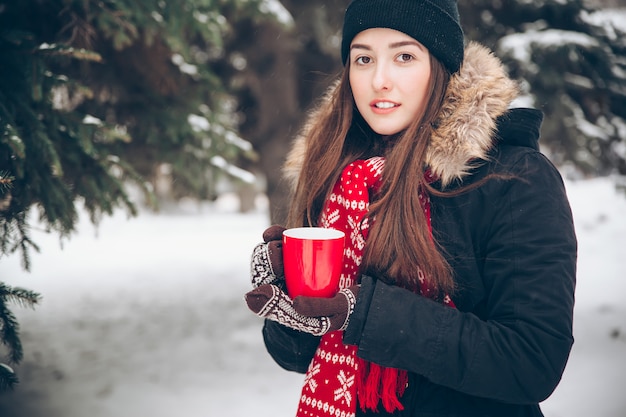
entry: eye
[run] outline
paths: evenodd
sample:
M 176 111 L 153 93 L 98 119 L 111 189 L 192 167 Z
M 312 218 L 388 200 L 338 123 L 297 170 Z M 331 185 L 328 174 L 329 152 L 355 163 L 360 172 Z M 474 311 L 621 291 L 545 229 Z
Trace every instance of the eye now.
M 404 63 L 412 61 L 414 58 L 414 56 L 408 53 L 403 53 L 397 56 L 398 61 L 399 61 Z
M 367 64 L 371 62 L 371 58 L 367 56 L 359 56 L 361 57 L 357 57 L 355 61 L 356 64 L 363 65 Z

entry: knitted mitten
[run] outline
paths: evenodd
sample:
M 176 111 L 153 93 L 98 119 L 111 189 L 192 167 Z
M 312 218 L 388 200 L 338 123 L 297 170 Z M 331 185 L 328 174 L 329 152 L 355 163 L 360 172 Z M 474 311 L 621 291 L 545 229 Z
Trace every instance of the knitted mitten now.
M 254 313 L 261 317 L 276 321 L 288 327 L 318 336 L 322 336 L 328 332 L 338 330 L 343 330 L 347 327 L 350 315 L 354 309 L 359 287 L 355 286 L 341 290 L 338 294 L 330 298 L 307 297 L 299 296 L 292 300 L 278 286 L 265 284 L 260 286 L 246 294 L 245 299 L 248 306 Z
M 282 251 L 282 232 L 286 229 L 278 225 L 273 225 L 264 231 L 263 236 L 264 242 L 258 244 L 253 250 L 250 269 L 251 273 L 251 280 L 253 288 L 257 288 L 261 285 L 274 283 L 283 287 L 282 282 L 284 279 L 284 273 Z
M 328 298 L 298 296 L 293 301 L 293 306 L 296 312 L 307 317 L 327 317 L 330 322 L 330 327 L 329 331 L 341 330 L 345 330 L 349 322 L 349 319 L 354 309 L 359 289 L 359 285 L 355 285 L 341 290 L 334 297 Z
M 260 317 L 275 321 L 290 328 L 315 335 L 320 336 L 330 331 L 331 323 L 328 317 L 306 317 L 296 312 L 293 306 L 293 302 L 285 292 L 275 285 L 266 284 L 260 286 L 249 292 L 245 296 L 245 300 L 250 310 Z

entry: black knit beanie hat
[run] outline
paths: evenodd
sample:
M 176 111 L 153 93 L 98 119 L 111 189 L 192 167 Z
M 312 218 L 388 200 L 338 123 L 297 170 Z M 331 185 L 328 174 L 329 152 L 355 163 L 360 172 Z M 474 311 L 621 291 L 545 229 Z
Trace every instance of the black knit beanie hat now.
M 464 50 L 463 32 L 459 22 L 459 15 L 456 0 L 354 0 L 347 8 L 344 19 L 341 54 L 344 66 L 348 58 L 352 40 L 361 31 L 372 28 L 388 28 L 400 31 L 412 37 L 421 43 L 452 73 L 458 71 L 463 60 Z

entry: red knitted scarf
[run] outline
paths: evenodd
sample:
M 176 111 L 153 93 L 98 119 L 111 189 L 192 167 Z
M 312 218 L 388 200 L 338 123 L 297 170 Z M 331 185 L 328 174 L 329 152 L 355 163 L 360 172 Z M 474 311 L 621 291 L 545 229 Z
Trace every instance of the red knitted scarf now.
M 399 399 L 403 394 L 408 382 L 407 371 L 393 368 L 384 367 L 358 358 L 356 354 L 356 346 L 344 345 L 342 341 L 343 331 L 337 331 L 324 334 L 306 374 L 296 417 L 314 417 L 318 416 L 355 417 L 357 397 L 361 408 L 377 411 L 380 402 L 387 412 L 404 409 Z M 381 176 L 385 162 L 383 157 L 375 157 L 367 160 L 358 160 L 348 165 L 335 185 L 325 205 L 320 221 L 321 226 L 344 231 L 346 235 L 346 243 L 340 287 L 345 288 L 355 284 L 370 224 L 367 217 L 370 196 L 378 190 L 381 184 Z M 420 193 L 420 200 L 424 209 L 430 231 L 430 205 L 428 196 Z M 420 292 L 427 296 L 430 291 L 420 273 Z M 445 297 L 444 303 L 453 306 L 449 297 Z

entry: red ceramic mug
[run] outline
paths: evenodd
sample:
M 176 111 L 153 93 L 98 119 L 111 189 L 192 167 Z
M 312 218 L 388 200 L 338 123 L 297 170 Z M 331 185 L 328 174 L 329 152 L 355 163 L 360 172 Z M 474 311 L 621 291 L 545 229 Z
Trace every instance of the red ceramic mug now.
M 283 251 L 284 271 L 288 294 L 292 298 L 300 295 L 316 297 L 332 297 L 338 292 L 343 260 L 345 233 L 334 229 L 317 227 L 290 228 L 283 232 Z

